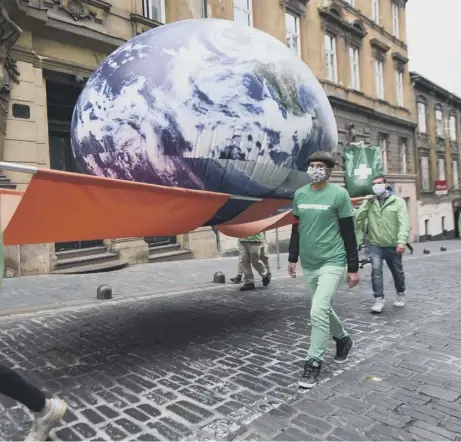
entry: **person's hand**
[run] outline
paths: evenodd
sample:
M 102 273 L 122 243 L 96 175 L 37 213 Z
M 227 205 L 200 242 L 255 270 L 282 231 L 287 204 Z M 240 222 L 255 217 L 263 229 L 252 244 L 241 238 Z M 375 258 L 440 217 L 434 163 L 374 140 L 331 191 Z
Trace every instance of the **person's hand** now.
M 354 273 L 348 273 L 347 277 L 347 281 L 350 289 L 356 286 L 359 282 L 359 276 L 358 272 Z
M 292 278 L 296 278 L 296 263 L 291 263 L 291 261 L 288 265 L 288 273 Z
M 396 252 L 399 254 L 403 254 L 404 253 L 406 249 L 406 245 L 404 244 L 398 244 L 396 248 Z

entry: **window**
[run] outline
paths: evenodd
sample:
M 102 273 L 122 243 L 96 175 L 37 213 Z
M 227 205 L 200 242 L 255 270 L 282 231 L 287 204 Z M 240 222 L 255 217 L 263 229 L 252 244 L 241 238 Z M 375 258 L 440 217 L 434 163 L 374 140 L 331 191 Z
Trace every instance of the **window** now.
M 379 23 L 380 19 L 379 6 L 379 0 L 371 0 L 372 14 L 372 20 L 376 22 L 377 23 Z
M 419 132 L 422 133 L 426 133 L 426 107 L 425 103 L 419 102 L 418 103 L 418 120 Z
M 376 93 L 378 98 L 383 100 L 384 98 L 384 81 L 383 62 L 380 60 L 375 60 L 375 73 L 376 89 Z
M 443 158 L 439 158 L 438 161 L 438 180 L 444 181 L 446 180 L 445 167 L 445 159 Z
M 349 47 L 350 68 L 351 84 L 351 88 L 355 90 L 360 90 L 360 78 L 359 55 L 359 49 L 354 47 Z
M 401 174 L 406 174 L 407 172 L 407 147 L 406 140 L 402 140 L 401 142 L 400 149 L 400 168 Z
M 287 12 L 285 13 L 286 31 L 286 43 L 289 48 L 293 50 L 293 52 L 300 56 L 301 54 L 300 40 L 299 21 L 299 16 L 295 15 L 291 13 Z
M 452 163 L 452 167 L 453 185 L 454 189 L 459 189 L 459 181 L 458 166 L 458 162 L 457 160 L 453 160 Z
M 421 171 L 422 183 L 421 181 L 422 186 L 422 190 L 426 190 L 424 191 L 430 190 L 430 181 L 429 164 L 429 160 L 428 156 L 425 156 L 421 157 Z
M 392 3 L 392 10 L 393 30 L 393 35 L 397 38 L 399 38 L 399 7 L 396 3 Z
M 443 138 L 444 138 L 443 116 L 442 110 L 438 108 L 437 107 L 435 112 L 436 118 L 436 133 L 438 137 Z
M 450 115 L 449 125 L 450 137 L 451 141 L 457 142 L 456 125 L 456 117 L 452 115 L 451 117 Z
M 397 102 L 400 107 L 404 107 L 404 96 L 403 81 L 404 75 L 402 71 L 398 70 L 397 69 L 396 76 L 397 98 Z
M 381 150 L 382 159 L 383 165 L 383 171 L 385 175 L 388 171 L 387 162 L 388 164 L 388 154 L 387 137 L 385 136 L 381 136 L 379 142 Z
M 233 9 L 234 15 L 234 21 L 241 24 L 248 26 L 253 26 L 253 17 L 252 4 L 252 0 L 234 0 L 234 5 Z
M 327 34 L 325 36 L 325 48 L 326 70 L 326 79 L 336 83 L 338 80 L 337 66 L 336 43 L 336 38 Z
M 206 18 L 207 18 L 207 0 L 201 0 L 201 17 Z
M 144 16 L 148 18 L 156 21 L 161 23 L 165 23 L 166 19 L 165 18 L 165 0 L 143 0 L 143 10 Z
M 346 1 L 350 6 L 355 7 L 355 0 L 346 0 Z

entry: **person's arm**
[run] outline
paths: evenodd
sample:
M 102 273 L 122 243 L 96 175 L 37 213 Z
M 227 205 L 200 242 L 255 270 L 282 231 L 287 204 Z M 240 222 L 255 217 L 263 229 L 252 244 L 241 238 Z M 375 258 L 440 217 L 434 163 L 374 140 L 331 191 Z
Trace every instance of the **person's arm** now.
M 291 263 L 296 263 L 298 262 L 299 254 L 299 223 L 293 223 L 292 228 L 289 246 L 289 254 L 288 261 Z
M 348 269 L 348 273 L 358 273 L 359 261 L 356 238 L 352 205 L 348 194 L 345 191 L 344 194 L 339 198 L 337 208 L 340 233 L 342 237 L 346 253 Z
M 406 204 L 402 199 L 402 203 L 397 213 L 398 223 L 398 228 L 397 243 L 405 245 L 408 241 L 410 232 L 410 223 L 408 211 Z

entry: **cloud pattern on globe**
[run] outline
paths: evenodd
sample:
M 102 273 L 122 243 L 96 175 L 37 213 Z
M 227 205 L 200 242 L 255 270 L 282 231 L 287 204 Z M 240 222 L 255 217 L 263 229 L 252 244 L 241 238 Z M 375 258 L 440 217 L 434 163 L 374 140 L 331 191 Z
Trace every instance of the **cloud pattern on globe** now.
M 318 150 L 334 151 L 337 144 L 337 129 L 332 109 L 322 88 L 310 69 L 283 43 L 261 31 L 226 20 L 201 19 L 182 21 L 162 26 L 139 35 L 113 52 L 89 79 L 77 102 L 72 120 L 72 148 L 79 167 L 83 172 L 95 175 L 140 182 L 221 192 L 254 197 L 290 197 L 297 188 L 308 182 L 306 174 L 308 156 Z

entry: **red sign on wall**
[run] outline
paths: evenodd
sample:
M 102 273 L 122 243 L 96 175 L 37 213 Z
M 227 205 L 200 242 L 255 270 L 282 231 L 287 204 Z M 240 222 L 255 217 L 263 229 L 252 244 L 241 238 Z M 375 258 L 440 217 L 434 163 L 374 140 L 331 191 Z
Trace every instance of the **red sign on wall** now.
M 446 180 L 439 180 L 435 181 L 435 194 L 438 195 L 444 195 L 448 194 L 448 185 Z

